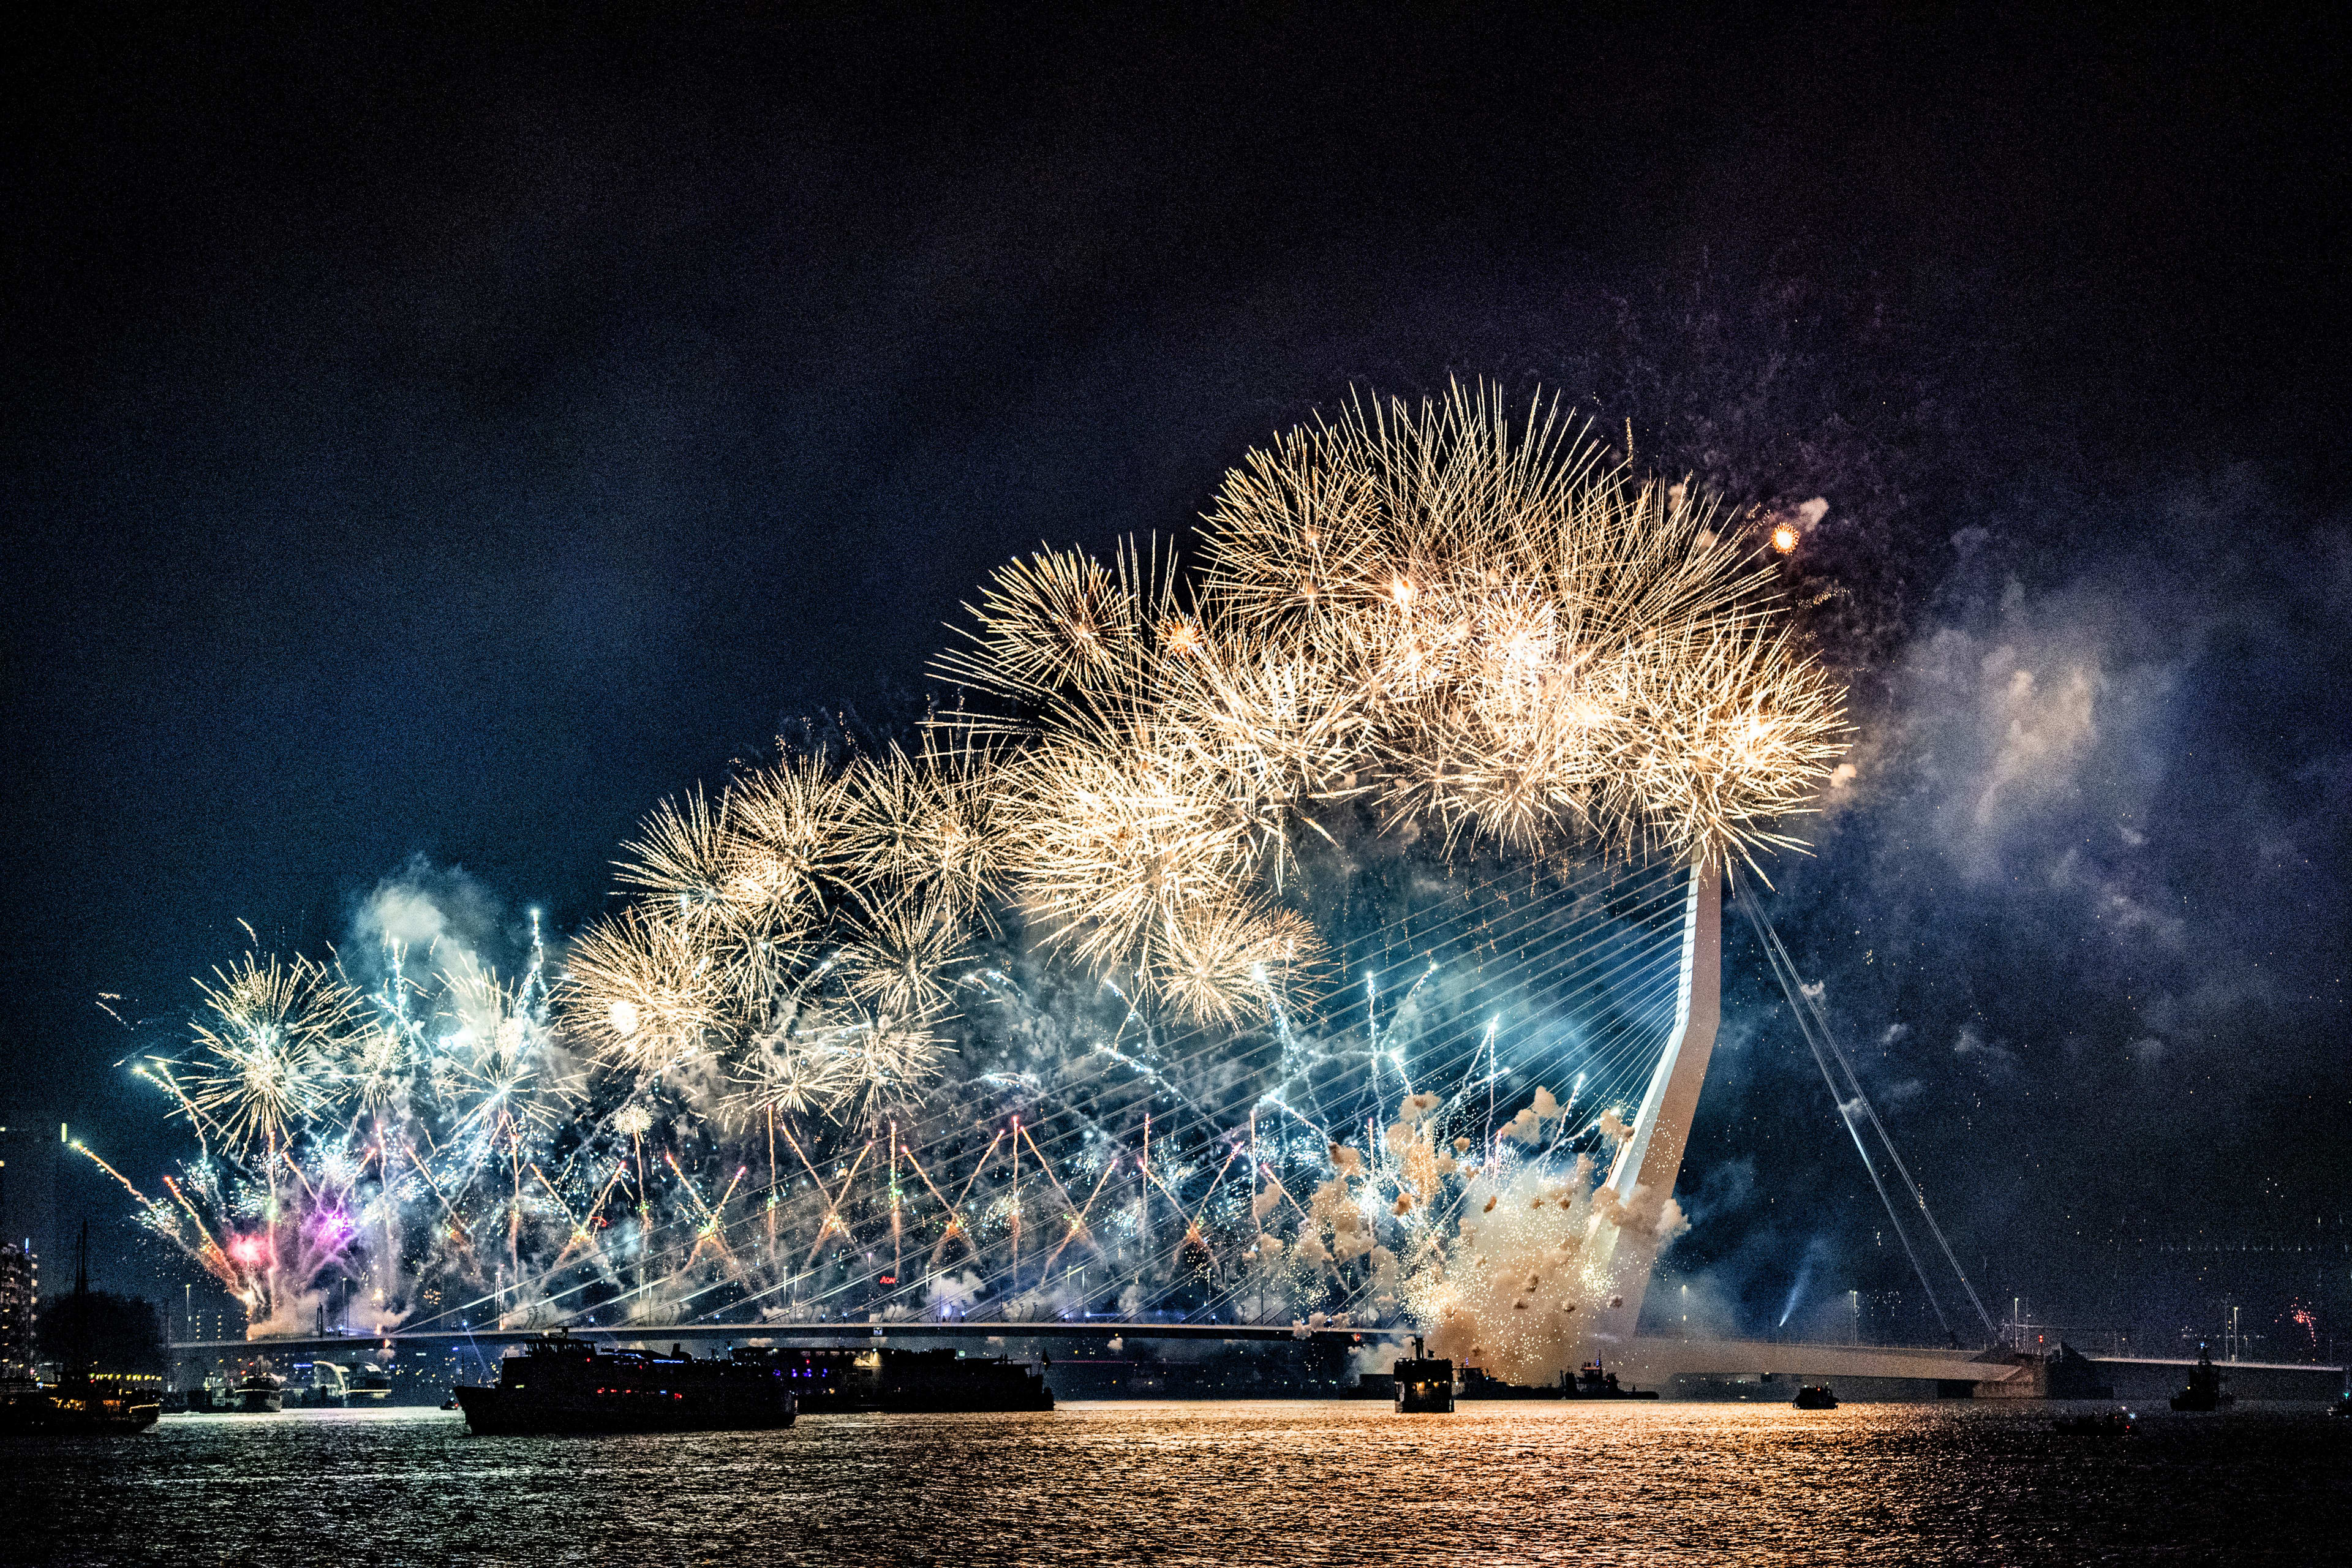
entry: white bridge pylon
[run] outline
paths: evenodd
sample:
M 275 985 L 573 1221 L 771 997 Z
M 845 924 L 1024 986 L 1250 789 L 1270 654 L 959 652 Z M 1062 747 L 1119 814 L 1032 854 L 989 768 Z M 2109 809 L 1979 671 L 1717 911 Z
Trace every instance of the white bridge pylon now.
M 1719 1025 L 1723 867 L 1711 859 L 1692 868 L 1685 894 L 1684 932 L 1675 1022 L 1631 1128 L 1603 1184 L 1621 1222 L 1597 1216 L 1587 1253 L 1611 1283 L 1597 1310 L 1596 1337 L 1621 1346 L 1631 1345 L 1661 1243 L 1658 1223 L 1675 1188 Z

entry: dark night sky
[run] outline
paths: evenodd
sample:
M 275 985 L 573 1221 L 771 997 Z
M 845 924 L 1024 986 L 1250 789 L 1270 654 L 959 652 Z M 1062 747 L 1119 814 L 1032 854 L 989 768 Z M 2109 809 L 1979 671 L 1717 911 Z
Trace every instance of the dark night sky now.
M 1361 386 L 1419 394 L 1457 374 L 1559 390 L 1663 462 L 1696 468 L 1742 500 L 1828 499 L 1813 574 L 1849 588 L 1821 635 L 1857 673 L 1861 780 L 1782 885 L 1783 929 L 1871 1059 L 1906 1147 L 1992 1286 L 2100 1322 L 2326 1290 L 2347 1315 L 2346 807 L 2352 803 L 2352 548 L 2346 542 L 2343 37 L 2325 23 L 2048 21 L 2029 9 L 1738 7 L 1664 22 L 1628 9 L 1187 7 L 1159 23 L 803 19 L 751 5 L 509 13 L 252 8 L 232 24 L 98 6 L 8 22 L 4 226 L 8 924 L 0 949 L 0 1121 L 76 1126 L 143 1172 L 168 1152 L 112 1066 L 129 1038 L 92 998 L 119 992 L 128 1017 L 172 1017 L 244 933 L 314 949 L 344 934 L 357 897 L 419 854 L 570 927 L 600 904 L 610 850 L 651 801 L 768 746 L 782 716 L 813 704 L 901 701 L 971 584 L 1016 548 L 1185 527 L 1247 445 Z M 1744 1300 L 1778 1301 L 1808 1242 L 1860 1247 L 1873 1203 L 1795 1037 L 1737 950 L 1726 1044 L 1685 1182 L 1703 1215 L 1691 1256 Z M 2080 1261 L 2226 1235 L 2327 1247 L 2306 1268 L 2099 1293 Z

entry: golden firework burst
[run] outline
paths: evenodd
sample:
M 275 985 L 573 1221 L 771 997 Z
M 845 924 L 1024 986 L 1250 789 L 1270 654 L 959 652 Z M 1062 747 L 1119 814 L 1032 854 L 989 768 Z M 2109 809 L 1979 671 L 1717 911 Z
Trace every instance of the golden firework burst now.
M 1230 1026 L 1261 1021 L 1277 1005 L 1295 1007 L 1310 998 L 1327 966 L 1328 950 L 1309 922 L 1295 911 L 1241 898 L 1201 900 L 1178 910 L 1151 943 L 1150 980 L 1156 991 L 1183 1016 L 1195 1023 Z
M 344 1072 L 361 997 L 334 969 L 305 958 L 259 958 L 250 952 L 207 982 L 198 980 L 205 1007 L 192 1031 L 200 1052 L 185 1068 L 185 1102 L 235 1142 L 278 1147 L 291 1128 L 329 1110 L 350 1086 Z
M 659 1073 L 707 1055 L 724 1036 L 726 1025 L 719 966 L 690 926 L 632 906 L 596 922 L 573 941 L 561 1000 L 566 1027 L 611 1066 L 638 1073 Z

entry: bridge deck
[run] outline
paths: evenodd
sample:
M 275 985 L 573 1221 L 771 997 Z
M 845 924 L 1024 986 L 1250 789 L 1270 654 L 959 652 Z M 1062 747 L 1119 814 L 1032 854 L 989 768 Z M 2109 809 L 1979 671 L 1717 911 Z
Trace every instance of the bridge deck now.
M 569 1326 L 567 1331 L 577 1338 L 616 1344 L 741 1343 L 922 1338 L 1099 1338 L 1118 1337 L 1224 1341 L 1278 1341 L 1302 1339 L 1402 1340 L 1415 1331 L 1408 1328 L 1307 1327 L 1094 1320 L 1070 1321 L 915 1321 L 876 1323 L 839 1321 L 678 1325 Z M 549 1331 L 534 1329 L 395 1331 L 383 1336 L 338 1335 L 173 1342 L 172 1352 L 190 1354 L 342 1350 L 362 1350 L 371 1346 L 504 1345 L 523 1342 Z
M 2213 1363 L 2220 1371 L 2227 1373 L 2234 1370 L 2344 1373 L 2346 1367 L 2301 1363 L 2281 1363 L 2238 1361 L 2218 1361 Z M 2191 1368 L 2200 1363 L 2193 1358 L 2158 1358 L 2107 1356 L 2091 1356 L 2090 1360 L 2100 1365 Z
M 572 1328 L 578 1337 L 611 1343 L 641 1345 L 824 1342 L 958 1339 L 1090 1340 L 1110 1339 L 1251 1342 L 1319 1340 L 1350 1343 L 1402 1341 L 1413 1331 L 1407 1328 L 1307 1327 L 1098 1320 L 1030 1321 L 986 1321 L 664 1325 Z M 1641 1340 L 1612 1363 L 1638 1381 L 1656 1384 L 1679 1373 L 1748 1375 L 1765 1373 L 2001 1382 L 2019 1370 L 2011 1363 L 1973 1360 L 1969 1352 L 1941 1349 L 1686 1340 Z M 418 1350 L 516 1344 L 534 1338 L 541 1330 L 407 1331 L 376 1338 L 337 1336 L 183 1342 L 172 1346 L 175 1353 L 215 1356 L 259 1352 L 322 1354 L 373 1347 Z
M 1639 1339 L 1619 1361 L 1620 1368 L 1647 1383 L 1661 1383 L 1676 1374 L 1801 1376 L 1901 1379 L 1980 1383 L 2004 1383 L 2023 1370 L 2007 1360 L 1979 1359 L 1981 1352 L 1947 1348 L 1699 1340 Z
M 916 1340 L 1153 1340 L 1265 1342 L 1311 1340 L 1353 1343 L 1402 1341 L 1413 1331 L 1407 1328 L 1307 1327 L 1097 1320 L 1028 1321 L 987 1321 L 665 1325 L 573 1328 L 569 1331 L 584 1340 L 624 1345 L 874 1342 Z M 2027 1369 L 1998 1353 L 1945 1348 L 1641 1338 L 1610 1363 L 1631 1381 L 1654 1387 L 1679 1374 L 1916 1380 L 1998 1384 L 2024 1374 Z M 173 1342 L 174 1355 L 210 1357 L 257 1353 L 363 1354 L 374 1347 L 413 1351 L 510 1345 L 530 1340 L 542 1330 L 400 1331 L 380 1337 L 336 1336 Z M 2297 1363 L 2226 1363 L 2222 1369 L 2341 1375 L 2344 1369 Z M 2175 1359 L 2093 1358 L 2095 1364 L 2183 1368 L 2194 1362 Z

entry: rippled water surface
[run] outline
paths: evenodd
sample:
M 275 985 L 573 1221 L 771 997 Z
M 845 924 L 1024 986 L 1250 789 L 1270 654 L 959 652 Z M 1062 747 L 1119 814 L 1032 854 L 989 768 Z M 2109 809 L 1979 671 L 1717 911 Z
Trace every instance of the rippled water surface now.
M 1706 1404 L 1468 1406 L 1452 1416 L 1397 1416 L 1371 1404 L 1075 1405 L 1051 1415 L 818 1417 L 782 1433 L 552 1438 L 475 1438 L 457 1415 L 401 1410 L 171 1417 L 135 1439 L 0 1440 L 13 1518 L 0 1522 L 0 1563 L 305 1564 L 1303 1563 L 2326 1563 L 2342 1560 L 2352 1505 L 2352 1425 L 2286 1407 L 2200 1417 L 2157 1415 L 2126 1440 L 2059 1437 L 2046 1407 L 1850 1405 L 1832 1413 Z

